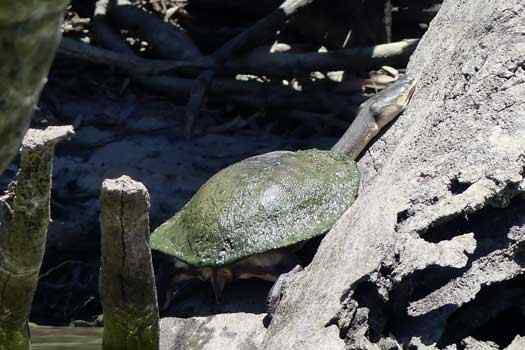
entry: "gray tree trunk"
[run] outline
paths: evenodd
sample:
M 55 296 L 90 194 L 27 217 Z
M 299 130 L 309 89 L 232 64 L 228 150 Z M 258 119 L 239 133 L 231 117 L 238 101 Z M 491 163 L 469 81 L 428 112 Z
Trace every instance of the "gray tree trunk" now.
M 312 264 L 290 284 L 265 336 L 263 349 L 397 349 L 401 346 L 416 349 L 465 349 L 471 339 L 481 335 L 502 349 L 510 343 L 524 317 L 525 229 L 524 171 L 525 167 L 525 74 L 523 60 L 525 49 L 525 3 L 521 0 L 447 0 L 410 61 L 408 73 L 419 79 L 417 90 L 408 109 L 370 150 L 359 163 L 365 178 L 360 196 L 324 239 Z M 508 327 L 501 327 L 493 340 L 483 329 L 483 325 L 495 329 L 502 314 L 515 321 Z
M 41 90 L 46 81 L 47 74 L 61 37 L 60 26 L 62 22 L 63 12 L 70 1 L 64 0 L 49 0 L 45 1 L 31 0 L 20 0 L 16 1 L 0 1 L 0 42 L 2 53 L 0 57 L 0 139 L 0 174 L 17 151 L 23 136 L 29 126 L 29 122 Z

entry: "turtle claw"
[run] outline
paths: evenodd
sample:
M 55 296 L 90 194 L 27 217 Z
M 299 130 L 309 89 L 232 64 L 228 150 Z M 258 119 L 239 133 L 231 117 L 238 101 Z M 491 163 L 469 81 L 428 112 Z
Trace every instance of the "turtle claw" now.
M 212 280 L 212 286 L 214 297 L 215 303 L 218 305 L 220 305 L 222 301 L 222 294 L 224 287 L 224 283 L 220 283 L 220 281 L 214 280 Z
M 270 290 L 267 297 L 267 316 L 270 322 L 284 294 L 289 283 L 297 273 L 303 271 L 303 267 L 301 265 L 297 265 L 290 271 L 286 273 L 281 274 Z

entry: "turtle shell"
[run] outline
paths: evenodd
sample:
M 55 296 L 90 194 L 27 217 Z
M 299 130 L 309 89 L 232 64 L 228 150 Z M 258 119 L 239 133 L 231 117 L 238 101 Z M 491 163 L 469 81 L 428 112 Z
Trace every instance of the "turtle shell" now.
M 313 149 L 299 152 L 278 151 L 247 158 L 220 171 L 206 182 L 179 212 L 153 232 L 150 242 L 152 248 L 174 256 L 188 264 L 199 267 L 217 267 L 227 265 L 249 256 L 292 245 L 320 235 L 329 230 L 342 213 L 354 202 L 359 186 L 359 174 L 355 162 L 341 153 Z

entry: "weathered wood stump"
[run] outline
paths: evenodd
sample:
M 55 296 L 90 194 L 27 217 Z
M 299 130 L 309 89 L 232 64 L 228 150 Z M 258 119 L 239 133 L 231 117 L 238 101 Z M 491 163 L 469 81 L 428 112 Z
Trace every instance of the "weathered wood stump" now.
M 30 348 L 30 337 L 27 324 L 33 298 L 46 245 L 48 224 L 50 220 L 50 203 L 53 161 L 55 145 L 62 140 L 72 135 L 73 131 L 71 126 L 63 127 L 50 127 L 44 130 L 29 130 L 24 139 L 21 152 L 21 161 L 20 170 L 10 192 L 0 198 L 0 350 L 22 350 Z
M 149 246 L 149 213 L 150 203 L 149 194 L 145 186 L 127 176 L 123 176 L 117 179 L 108 179 L 103 182 L 101 196 L 102 262 L 101 281 L 101 293 L 104 312 L 104 322 L 103 345 L 104 350 L 121 349 L 153 350 L 159 347 L 159 316 L 151 253 Z

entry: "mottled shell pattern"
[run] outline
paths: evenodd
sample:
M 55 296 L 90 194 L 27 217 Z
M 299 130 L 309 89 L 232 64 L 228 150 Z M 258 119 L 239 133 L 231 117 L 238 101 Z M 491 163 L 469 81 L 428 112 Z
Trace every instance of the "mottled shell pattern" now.
M 246 257 L 295 244 L 322 234 L 328 230 L 356 198 L 360 177 L 355 162 L 339 152 L 314 150 L 296 152 L 278 151 L 255 156 L 236 163 L 220 171 L 206 182 L 186 205 L 174 216 L 155 230 L 151 237 L 151 247 L 174 256 L 185 263 L 198 267 L 218 267 L 231 264 Z

